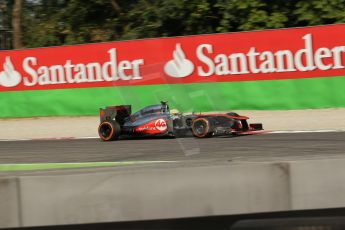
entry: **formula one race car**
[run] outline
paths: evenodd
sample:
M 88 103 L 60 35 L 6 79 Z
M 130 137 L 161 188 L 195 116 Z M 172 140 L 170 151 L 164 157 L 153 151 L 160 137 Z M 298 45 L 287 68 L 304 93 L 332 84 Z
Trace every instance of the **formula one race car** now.
M 262 124 L 247 124 L 248 117 L 239 115 L 233 112 L 216 114 L 191 114 L 185 115 L 181 113 L 171 113 L 167 102 L 161 102 L 161 104 L 148 106 L 131 115 L 131 105 L 126 105 L 110 106 L 100 110 L 100 124 L 98 128 L 99 137 L 104 141 L 109 141 L 116 140 L 121 136 L 141 137 L 148 136 L 159 136 L 176 137 L 187 136 L 191 134 L 199 138 L 203 138 L 222 135 L 232 135 L 251 134 L 263 129 Z

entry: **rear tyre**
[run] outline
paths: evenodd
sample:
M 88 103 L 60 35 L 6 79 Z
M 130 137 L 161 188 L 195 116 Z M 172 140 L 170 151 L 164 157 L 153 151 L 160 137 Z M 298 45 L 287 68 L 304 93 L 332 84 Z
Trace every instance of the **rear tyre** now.
M 121 133 L 121 128 L 119 124 L 115 121 L 104 121 L 99 125 L 98 129 L 98 133 L 102 141 L 110 141 L 117 140 L 119 137 Z
M 214 133 L 213 125 L 212 125 L 210 120 L 206 118 L 198 118 L 194 120 L 192 124 L 192 132 L 195 137 L 201 138 L 205 138 L 212 137 Z

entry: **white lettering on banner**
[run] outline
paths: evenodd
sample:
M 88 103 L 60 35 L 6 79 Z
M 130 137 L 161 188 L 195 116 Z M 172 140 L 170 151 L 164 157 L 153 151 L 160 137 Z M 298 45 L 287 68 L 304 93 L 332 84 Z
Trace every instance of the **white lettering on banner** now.
M 255 48 L 252 47 L 247 54 L 247 55 L 249 58 L 249 65 L 250 65 L 249 67 L 251 72 L 254 73 L 259 73 L 260 71 L 261 70 L 257 68 L 257 64 L 256 60 L 257 56 L 258 56 L 261 54 L 255 51 Z
M 334 65 L 333 69 L 340 69 L 345 67 L 343 66 L 341 61 L 342 61 L 341 53 L 344 52 L 345 52 L 345 46 L 337 46 L 339 47 L 334 47 L 332 50 L 334 57 Z
M 79 63 L 73 64 L 71 60 L 67 60 L 64 65 L 38 66 L 38 60 L 34 57 L 28 57 L 23 60 L 23 69 L 28 76 L 24 76 L 24 85 L 28 86 L 41 85 L 66 84 L 92 82 L 113 81 L 122 80 L 126 81 L 131 80 L 138 80 L 142 79 L 140 71 L 140 66 L 144 64 L 144 59 L 137 59 L 132 61 L 124 60 L 117 62 L 117 56 L 116 49 L 113 48 L 108 51 L 110 60 L 102 64 L 95 62 L 85 64 Z
M 204 70 L 201 66 L 197 67 L 199 77 L 200 76 L 210 76 L 214 74 L 215 70 L 215 66 L 211 58 L 210 58 L 205 55 L 204 56 L 204 52 L 205 48 L 207 52 L 211 54 L 213 53 L 213 49 L 212 45 L 208 44 L 201 44 L 203 45 L 199 45 L 197 48 L 196 54 L 199 60 L 207 65 L 208 69 L 209 70 Z M 216 56 L 215 61 L 215 63 L 219 63 L 222 62 L 222 58 Z M 219 73 L 223 73 L 224 70 L 225 72 L 225 74 L 223 75 L 229 74 L 228 68 L 221 70 Z M 220 67 L 219 65 L 219 69 L 222 69 L 221 65 Z M 219 61 L 216 60 L 219 59 Z M 219 74 L 222 75 L 224 74 Z
M 300 71 L 310 71 L 315 69 L 313 57 L 312 37 L 311 34 L 308 34 L 303 37 L 303 38 L 305 41 L 305 49 L 298 50 L 295 55 L 295 64 L 296 68 Z M 304 66 L 302 62 L 303 53 L 305 55 L 306 59 L 307 66 Z
M 336 46 L 331 49 L 323 47 L 317 49 L 314 54 L 313 48 L 312 37 L 311 33 L 302 37 L 304 41 L 304 48 L 298 50 L 294 53 L 290 50 L 279 50 L 275 52 L 268 51 L 258 52 L 255 47 L 251 47 L 247 53 L 233 53 L 229 55 L 223 54 L 216 54 L 212 59 L 213 51 L 213 45 L 209 44 L 201 44 L 196 49 L 196 55 L 198 59 L 203 65 L 197 66 L 197 73 L 199 76 L 208 77 L 214 75 L 222 76 L 223 75 L 233 75 L 255 73 L 291 72 L 302 71 L 312 71 L 316 69 L 322 70 L 339 69 L 344 68 L 343 61 L 345 50 L 345 46 Z M 326 60 L 328 64 L 325 64 Z
M 323 58 L 327 58 L 332 57 L 332 55 L 331 50 L 330 50 L 327 48 L 319 48 L 315 53 L 315 63 L 318 67 L 319 69 L 323 70 L 327 70 L 332 68 L 332 64 L 325 65 L 322 60 Z
M 262 62 L 258 71 L 258 73 L 262 72 L 263 73 L 270 73 L 275 72 L 274 55 L 272 52 L 268 51 L 264 51 L 264 52 L 260 54 L 259 58 Z

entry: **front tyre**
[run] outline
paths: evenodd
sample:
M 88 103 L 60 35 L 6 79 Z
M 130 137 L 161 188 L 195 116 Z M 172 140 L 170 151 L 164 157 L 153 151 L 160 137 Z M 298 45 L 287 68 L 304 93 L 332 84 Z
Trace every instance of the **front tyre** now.
M 98 133 L 102 141 L 110 141 L 117 140 L 119 137 L 121 133 L 121 128 L 119 124 L 115 121 L 104 121 L 99 125 L 98 129 Z
M 202 138 L 212 137 L 212 136 L 214 132 L 213 127 L 209 119 L 205 118 L 198 118 L 194 120 L 192 124 L 192 132 L 195 137 Z

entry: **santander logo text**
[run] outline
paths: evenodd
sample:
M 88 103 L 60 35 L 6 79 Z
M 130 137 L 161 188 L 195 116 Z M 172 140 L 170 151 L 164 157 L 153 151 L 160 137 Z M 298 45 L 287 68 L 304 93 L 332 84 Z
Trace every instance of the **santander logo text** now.
M 259 51 L 254 47 L 250 48 L 247 53 L 217 54 L 211 59 L 211 55 L 214 54 L 213 46 L 209 44 L 203 44 L 198 46 L 196 52 L 197 57 L 204 65 L 197 68 L 199 76 L 223 75 L 227 75 L 269 73 L 294 72 L 298 71 L 303 72 L 308 71 L 312 71 L 317 69 L 321 70 L 340 69 L 345 68 L 342 61 L 345 50 L 345 46 L 336 46 L 331 48 L 321 47 L 315 50 L 314 51 L 312 36 L 311 34 L 307 34 L 303 37 L 304 43 L 304 47 L 294 52 L 290 50 L 279 50 L 275 52 L 266 50 L 264 51 Z
M 201 44 L 196 47 L 195 55 L 198 60 L 193 63 L 186 59 L 180 44 L 176 44 L 176 49 L 173 54 L 174 60 L 169 61 L 165 66 L 165 73 L 169 76 L 177 78 L 186 77 L 192 74 L 194 69 L 195 64 L 197 76 L 204 77 L 218 76 L 274 73 L 293 72 L 303 72 L 317 70 L 332 70 L 345 68 L 344 65 L 345 46 L 335 46 L 330 48 L 322 47 L 315 49 L 313 45 L 313 39 L 312 34 L 307 34 L 302 37 L 305 46 L 294 52 L 288 49 L 280 50 L 274 52 L 267 50 L 263 50 L 259 51 L 256 47 L 250 47 L 248 51 L 244 53 L 214 53 L 214 45 L 210 44 Z
M 13 65 L 9 57 L 6 57 L 3 70 L 0 74 L 0 85 L 6 87 L 13 87 L 18 85 L 22 80 L 24 85 L 25 86 L 32 87 L 38 85 L 51 85 L 66 84 L 85 83 L 102 82 L 121 81 L 138 80 L 142 79 L 140 68 L 144 63 L 144 59 L 136 59 L 131 61 L 127 60 L 118 61 L 116 49 L 114 48 L 108 50 L 108 61 L 101 63 L 97 62 L 83 63 L 78 63 L 71 60 L 66 60 L 64 64 L 46 66 L 44 65 L 39 65 L 40 61 L 38 58 L 30 56 L 25 58 L 22 62 L 23 76 L 15 70 Z

